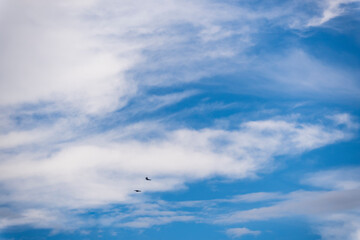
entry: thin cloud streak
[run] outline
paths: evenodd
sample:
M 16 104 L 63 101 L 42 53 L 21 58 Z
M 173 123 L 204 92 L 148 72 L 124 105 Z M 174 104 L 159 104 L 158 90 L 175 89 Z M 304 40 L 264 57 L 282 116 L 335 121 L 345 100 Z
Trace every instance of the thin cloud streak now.
M 302 182 L 318 187 L 322 187 L 328 189 L 329 187 L 333 190 L 309 191 L 297 191 L 287 194 L 286 199 L 273 204 L 267 207 L 260 207 L 219 216 L 215 223 L 241 223 L 253 221 L 267 221 L 274 218 L 295 217 L 305 217 L 312 223 L 314 228 L 321 234 L 324 239 L 339 239 L 354 240 L 358 238 L 358 234 L 360 230 L 360 192 L 358 174 L 359 176 L 359 167 L 352 169 L 345 169 L 324 171 L 309 175 Z
M 260 234 L 262 232 L 258 231 L 254 231 L 246 228 L 231 228 L 226 230 L 226 234 L 233 238 L 239 238 L 243 236 L 244 235 L 255 235 L 255 236 Z

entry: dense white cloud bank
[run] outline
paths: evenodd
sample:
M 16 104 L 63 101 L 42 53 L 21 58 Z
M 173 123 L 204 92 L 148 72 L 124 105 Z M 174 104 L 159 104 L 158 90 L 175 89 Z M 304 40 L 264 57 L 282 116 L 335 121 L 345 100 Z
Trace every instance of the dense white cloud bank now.
M 211 4 L 204 2 L 193 3 L 189 1 L 182 2 L 170 1 L 120 1 L 86 1 L 81 4 L 72 2 L 58 3 L 46 1 L 5 1 L 3 5 L 4 11 L 0 21 L 2 33 L 0 45 L 2 54 L 0 59 L 1 65 L 0 73 L 1 83 L 1 105 L 25 103 L 36 103 L 40 101 L 53 101 L 65 105 L 64 110 L 68 108 L 87 113 L 102 113 L 116 109 L 126 102 L 126 98 L 134 94 L 139 83 L 133 80 L 126 72 L 134 68 L 136 64 L 146 61 L 144 51 L 175 47 L 174 52 L 180 51 L 192 36 L 197 38 L 201 31 L 204 41 L 226 37 L 225 30 L 216 27 L 224 21 L 233 20 L 238 11 L 233 10 L 225 4 Z M 219 55 L 225 54 L 226 50 L 212 51 L 208 48 L 191 54 L 187 59 L 188 63 L 206 58 L 212 54 L 215 58 Z M 183 60 L 174 58 L 163 59 L 177 65 Z M 182 25 L 197 29 L 186 31 L 185 36 L 180 29 Z M 145 62 L 150 67 L 151 62 Z M 141 81 L 146 83 L 146 78 Z
M 239 57 L 239 53 L 257 43 L 251 35 L 259 31 L 262 21 L 267 20 L 290 27 L 304 28 L 309 25 L 320 25 L 341 14 L 342 5 L 357 1 L 321 1 L 312 3 L 319 9 L 320 20 L 314 19 L 300 10 L 302 5 L 295 1 L 284 5 L 281 12 L 276 8 L 254 9 L 237 5 L 232 2 L 155 0 L 149 1 L 95 1 L 57 2 L 41 0 L 37 1 L 2 1 L 1 6 L 0 28 L 2 33 L 0 40 L 0 90 L 0 104 L 4 106 L 28 103 L 54 102 L 61 110 L 95 114 L 111 111 L 125 105 L 129 97 L 133 96 L 141 85 L 175 84 L 173 82 L 196 80 L 204 76 L 209 76 L 217 72 L 226 72 L 228 67 L 223 64 L 224 60 L 238 56 L 237 62 L 249 61 L 246 55 Z M 142 73 L 137 77 L 133 77 L 138 73 Z

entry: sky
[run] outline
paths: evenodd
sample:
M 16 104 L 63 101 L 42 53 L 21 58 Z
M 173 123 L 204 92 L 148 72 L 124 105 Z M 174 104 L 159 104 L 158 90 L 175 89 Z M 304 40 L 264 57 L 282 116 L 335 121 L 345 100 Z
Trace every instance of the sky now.
M 90 239 L 229 240 L 236 239 L 360 240 L 360 0 L 149 0 L 78 0 L 74 1 L 22 0 L 0 0 L 0 239 Z

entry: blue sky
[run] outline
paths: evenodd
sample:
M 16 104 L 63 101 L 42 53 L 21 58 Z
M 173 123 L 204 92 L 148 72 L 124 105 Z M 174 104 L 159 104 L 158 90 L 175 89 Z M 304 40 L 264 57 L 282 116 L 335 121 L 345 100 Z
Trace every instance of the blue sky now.
M 360 0 L 269 1 L 163 0 L 136 1 L 132 0 L 26 1 L 5 1 L 0 1 L 0 206 L 0 239 L 204 239 L 291 239 L 360 240 L 360 142 L 359 133 L 360 101 Z M 133 189 L 141 189 L 142 193 L 135 193 Z M 147 175 L 153 181 L 145 181 Z

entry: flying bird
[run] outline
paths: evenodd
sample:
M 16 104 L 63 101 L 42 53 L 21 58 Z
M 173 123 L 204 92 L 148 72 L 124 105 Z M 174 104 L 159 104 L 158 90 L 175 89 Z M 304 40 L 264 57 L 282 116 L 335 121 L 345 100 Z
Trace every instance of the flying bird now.
M 133 190 L 136 192 L 141 192 L 141 190 Z
M 145 178 L 147 181 L 151 181 L 151 179 L 147 177 Z

